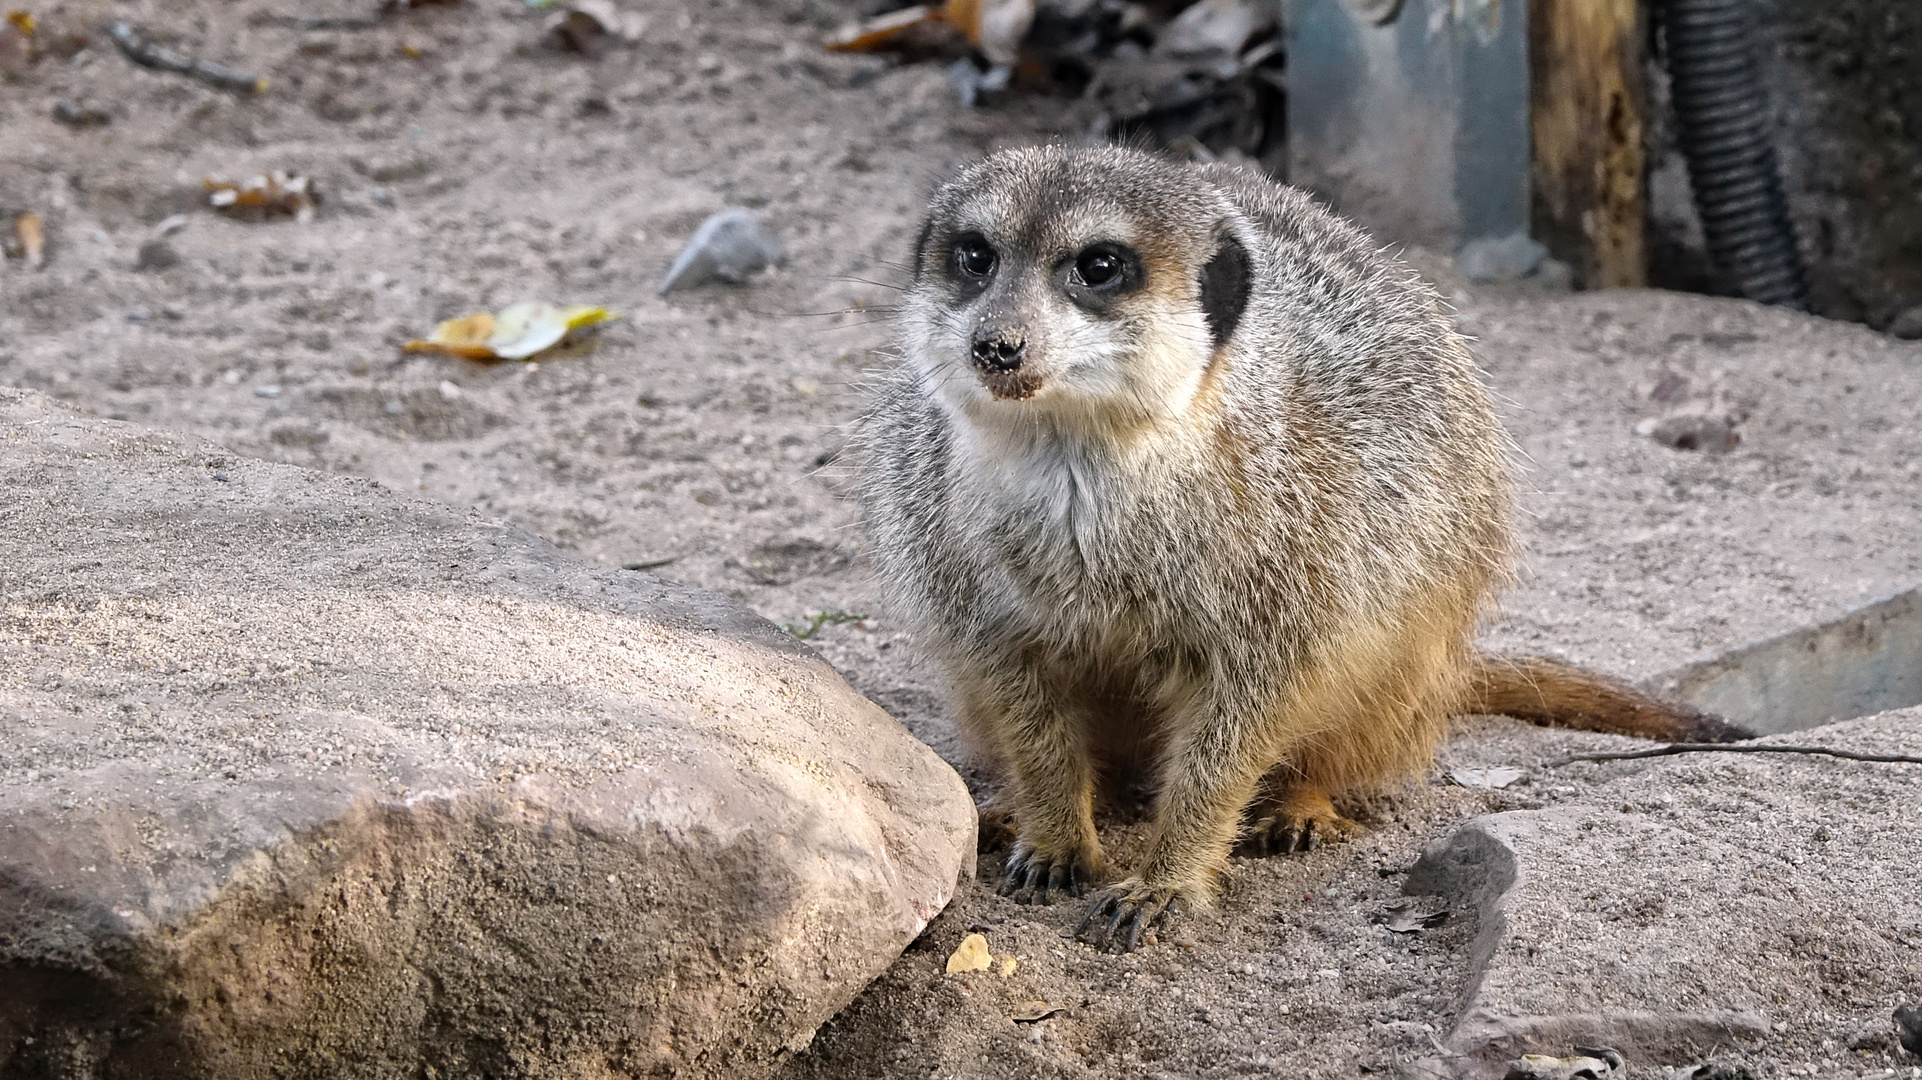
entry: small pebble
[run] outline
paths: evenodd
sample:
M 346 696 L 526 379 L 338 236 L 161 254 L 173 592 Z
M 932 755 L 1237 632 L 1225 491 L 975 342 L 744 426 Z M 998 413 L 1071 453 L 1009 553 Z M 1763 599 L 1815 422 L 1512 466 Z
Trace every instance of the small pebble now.
M 180 264 L 181 259 L 177 252 L 163 239 L 154 239 L 145 242 L 139 247 L 134 268 L 137 271 L 164 271 Z
M 786 262 L 785 248 L 753 211 L 742 208 L 730 208 L 712 215 L 701 224 L 679 254 L 661 282 L 658 291 L 663 295 L 676 290 L 692 288 L 714 281 L 740 284 L 756 272 Z
M 110 114 L 95 108 L 67 101 L 59 101 L 52 107 L 52 115 L 58 121 L 73 127 L 92 127 L 108 124 L 111 120 Z
M 1922 1057 L 1922 1004 L 1909 1004 L 1896 1009 L 1893 1016 L 1897 1028 L 1899 1040 L 1904 1049 L 1918 1057 Z

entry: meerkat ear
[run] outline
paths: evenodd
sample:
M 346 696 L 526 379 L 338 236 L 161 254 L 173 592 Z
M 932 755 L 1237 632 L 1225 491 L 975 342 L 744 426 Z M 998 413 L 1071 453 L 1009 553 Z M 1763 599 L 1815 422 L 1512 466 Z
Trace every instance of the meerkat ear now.
M 1216 252 L 1202 269 L 1199 276 L 1200 304 L 1216 349 L 1223 345 L 1236 328 L 1250 295 L 1252 271 L 1248 254 L 1239 241 L 1231 234 L 1224 233 Z

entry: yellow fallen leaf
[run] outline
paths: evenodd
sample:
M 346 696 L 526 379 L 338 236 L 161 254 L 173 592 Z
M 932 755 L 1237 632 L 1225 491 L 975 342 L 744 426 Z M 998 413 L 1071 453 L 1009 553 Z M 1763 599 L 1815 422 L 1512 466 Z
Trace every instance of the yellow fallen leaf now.
M 209 204 L 218 209 L 259 219 L 278 213 L 288 214 L 303 223 L 312 219 L 317 201 L 308 177 L 293 176 L 283 171 L 275 171 L 242 181 L 233 181 L 209 176 L 203 179 L 203 187 L 209 194 Z
M 824 46 L 831 52 L 870 52 L 883 48 L 910 28 L 923 22 L 940 20 L 941 15 L 932 5 L 921 4 L 871 18 L 829 39 Z
M 1020 43 L 1033 23 L 1036 5 L 1035 0 L 946 0 L 939 17 L 960 29 L 991 64 L 998 66 L 1012 65 L 1017 58 Z
M 4 21 L 16 28 L 21 34 L 31 37 L 36 33 L 37 25 L 34 16 L 28 11 L 17 9 L 11 9 L 5 12 Z
M 38 213 L 26 212 L 18 215 L 15 221 L 15 230 L 22 249 L 27 266 L 31 269 L 37 269 L 43 264 L 45 239 L 43 220 Z
M 944 22 L 960 30 L 994 66 L 1011 65 L 1016 59 L 1020 43 L 1035 18 L 1035 0 L 945 0 L 940 5 L 920 4 L 870 18 L 832 37 L 823 44 L 831 52 L 870 52 L 899 47 L 900 40 L 912 28 L 924 22 Z
M 978 933 L 969 933 L 947 960 L 946 972 L 950 974 L 988 970 L 993 962 L 985 937 Z
M 527 302 L 507 307 L 496 316 L 496 329 L 486 342 L 497 356 L 507 359 L 523 359 L 557 344 L 572 330 L 608 320 L 611 314 L 601 306 L 562 306 L 544 302 Z
M 483 312 L 444 321 L 437 326 L 427 339 L 409 341 L 402 347 L 407 353 L 438 352 L 470 359 L 484 360 L 498 358 L 486 342 L 495 331 L 496 321 L 492 314 Z
M 1007 977 L 1013 975 L 1018 968 L 1019 962 L 1017 958 L 1013 957 L 1008 957 L 1002 960 L 1000 968 L 1000 976 Z
M 525 359 L 561 342 L 572 331 L 620 317 L 604 307 L 593 305 L 560 305 L 536 301 L 512 305 L 497 314 L 479 313 L 441 322 L 427 339 L 407 342 L 402 348 L 408 353 L 435 352 L 476 360 Z

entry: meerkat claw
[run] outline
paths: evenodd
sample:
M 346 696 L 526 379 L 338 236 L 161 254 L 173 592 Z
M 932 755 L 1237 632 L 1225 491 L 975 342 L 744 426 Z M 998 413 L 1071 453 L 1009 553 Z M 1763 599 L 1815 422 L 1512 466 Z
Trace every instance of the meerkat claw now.
M 1125 884 L 1102 891 L 1075 931 L 1076 939 L 1100 949 L 1116 953 L 1132 952 L 1138 945 L 1144 933 L 1153 928 L 1167 924 L 1180 914 L 1180 901 L 1172 889 L 1145 889 L 1137 883 L 1131 888 Z M 1099 921 L 1104 914 L 1110 916 L 1103 925 Z
M 1243 853 L 1263 857 L 1314 852 L 1325 843 L 1338 843 L 1348 839 L 1359 831 L 1359 826 L 1335 813 L 1331 807 L 1324 810 L 1284 811 L 1260 818 L 1251 825 L 1239 848 Z
M 1050 905 L 1059 896 L 1079 897 L 1084 894 L 1086 886 L 1085 876 L 1076 864 L 1052 859 L 1035 852 L 1017 850 L 1008 857 L 1005 876 L 996 890 L 999 895 L 1011 897 L 1016 903 Z

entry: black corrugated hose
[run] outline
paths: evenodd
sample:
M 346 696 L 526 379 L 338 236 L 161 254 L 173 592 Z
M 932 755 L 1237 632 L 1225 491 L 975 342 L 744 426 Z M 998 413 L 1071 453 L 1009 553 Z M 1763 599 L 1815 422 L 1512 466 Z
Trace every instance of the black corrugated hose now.
M 1808 310 L 1808 294 L 1770 137 L 1766 96 L 1756 64 L 1756 44 L 1751 21 L 1755 0 L 1663 0 L 1661 11 L 1680 143 L 1711 258 L 1744 296 L 1764 303 Z

